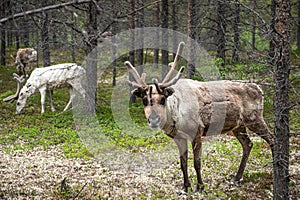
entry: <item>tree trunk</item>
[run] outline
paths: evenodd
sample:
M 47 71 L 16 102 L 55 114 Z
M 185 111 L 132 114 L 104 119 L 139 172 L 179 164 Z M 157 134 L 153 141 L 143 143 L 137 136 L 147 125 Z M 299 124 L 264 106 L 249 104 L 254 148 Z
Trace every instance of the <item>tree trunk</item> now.
M 129 14 L 128 25 L 130 30 L 131 28 L 132 32 L 130 36 L 130 45 L 129 50 L 130 48 L 129 57 L 129 61 L 133 64 L 134 64 L 135 58 L 135 50 L 134 52 L 135 45 L 134 47 L 135 43 L 134 30 L 133 30 L 135 27 L 135 17 L 134 13 L 135 7 L 135 1 L 133 0 L 128 0 L 129 6 L 129 13 L 133 13 L 130 15 Z M 132 103 L 136 102 L 136 96 L 131 94 L 130 97 L 130 102 Z M 132 75 L 130 73 L 129 76 L 129 80 L 134 80 Z M 130 91 L 133 89 L 131 86 Z
M 72 28 L 71 31 L 71 52 L 72 62 L 76 63 L 75 50 L 75 45 L 76 37 L 75 32 Z M 71 16 L 71 20 L 74 21 L 75 25 L 76 23 L 76 16 L 74 19 L 74 15 L 72 11 L 70 14 Z
M 137 57 L 137 65 L 139 70 L 139 74 L 142 74 L 142 67 L 143 63 L 144 51 L 143 47 L 144 45 L 143 30 L 141 29 L 138 33 L 138 35 L 137 42 L 134 43 L 139 45 L 139 47 L 136 51 Z M 144 26 L 144 9 L 140 9 L 137 13 L 137 28 L 143 28 Z M 140 1 L 137 6 L 142 8 L 144 5 L 143 1 Z
M 253 20 L 252 31 L 252 48 L 253 52 L 255 50 L 256 36 L 256 16 L 253 16 Z M 254 12 L 256 9 L 257 4 L 256 6 L 256 0 L 253 0 L 253 8 Z
M 232 60 L 238 62 L 239 60 L 239 50 L 240 34 L 239 26 L 240 20 L 240 0 L 236 0 L 235 11 L 235 18 L 233 27 L 234 31 L 234 45 L 233 49 Z
M 19 31 L 17 31 L 15 32 L 16 42 L 16 49 L 17 51 L 20 47 L 20 42 Z
M 195 60 L 194 55 L 195 49 L 193 40 L 195 40 L 196 33 L 195 29 L 196 29 L 195 17 L 196 19 L 196 1 L 194 0 L 189 0 L 188 3 L 188 37 L 189 35 L 188 44 L 188 55 L 187 74 L 187 78 L 192 78 L 195 73 Z
M 115 86 L 116 86 L 117 70 L 117 61 L 116 63 L 117 55 L 116 38 L 114 37 L 113 36 L 111 40 L 112 44 L 111 46 L 112 50 L 112 58 L 113 72 L 113 76 L 112 85 Z M 113 17 L 116 18 L 117 16 L 118 11 L 117 6 L 117 0 L 114 0 L 113 3 Z M 119 29 L 119 28 L 116 23 L 113 23 L 111 28 L 112 30 L 112 34 L 115 35 Z
M 6 65 L 6 36 L 5 25 L 6 27 L 8 23 L 3 23 L 5 24 L 0 24 L 0 28 L 1 30 L 0 34 L 1 40 L 1 50 L 0 52 L 1 65 Z M 6 15 L 6 6 L 7 2 L 2 2 L 4 3 L 0 4 L 0 17 L 5 17 Z
M 274 133 L 275 136 L 274 141 L 274 199 L 279 200 L 289 199 L 289 129 L 289 76 L 290 54 L 290 0 L 274 0 L 275 10 L 276 23 L 274 32 L 276 33 L 275 41 L 275 54 L 274 77 L 275 90 L 274 99 L 274 113 L 275 117 L 274 122 Z
M 177 33 L 174 31 L 177 31 L 178 27 L 177 10 L 177 4 L 176 6 L 177 2 L 174 0 L 172 0 L 171 2 L 172 8 L 171 6 L 172 10 L 172 29 L 174 30 L 173 33 L 173 60 L 175 59 L 176 55 L 178 41 L 177 40 Z
M 96 50 L 97 42 L 97 34 L 98 30 L 97 25 L 97 15 L 96 4 L 95 6 L 93 2 L 89 2 L 89 10 L 87 26 L 88 31 L 87 57 L 86 78 L 87 82 L 86 95 L 86 112 L 87 114 L 91 114 L 95 113 L 96 109 L 96 101 L 97 79 L 97 48 Z M 97 3 L 96 0 L 95 3 Z
M 133 13 L 130 15 L 129 16 L 128 23 L 129 29 L 132 29 L 132 31 L 135 27 L 135 17 L 134 13 L 135 7 L 135 1 L 133 0 L 128 0 L 129 4 L 129 13 Z M 135 56 L 135 52 L 133 51 L 134 47 L 134 33 L 132 33 L 130 37 L 131 37 L 130 41 L 131 39 L 130 45 L 132 45 L 128 48 L 130 48 L 129 57 L 129 61 L 133 64 L 134 64 Z
M 168 33 L 167 31 L 163 31 L 162 36 L 162 78 L 164 78 L 167 73 L 169 69 L 168 68 L 168 57 L 169 51 L 167 50 L 168 48 Z M 162 10 L 161 14 L 162 28 L 168 29 L 168 0 L 163 0 L 161 1 L 162 5 Z
M 1 29 L 1 65 L 5 66 L 6 64 L 6 33 L 5 29 Z
M 29 35 L 30 31 L 29 28 L 30 30 L 29 23 L 29 19 L 28 21 L 27 17 L 22 18 L 23 21 L 22 26 L 22 43 L 23 43 L 25 47 L 29 47 L 29 42 L 30 38 Z M 25 9 L 27 9 L 26 6 Z
M 50 50 L 49 41 L 49 37 L 48 24 L 49 26 L 48 14 L 45 12 L 43 12 L 43 22 L 41 32 L 42 42 L 42 46 L 43 62 L 43 67 L 50 66 Z M 47 2 L 45 1 L 41 1 L 43 2 L 42 5 L 43 7 L 47 5 Z
M 276 32 L 275 27 L 276 14 L 275 9 L 275 1 L 273 0 L 271 2 L 271 19 L 270 28 L 271 32 L 270 35 L 269 52 L 269 60 L 270 66 L 273 66 L 275 62 L 275 36 Z
M 154 41 L 156 45 L 154 46 L 158 48 L 154 49 L 153 55 L 153 59 L 154 67 L 158 68 L 159 56 L 159 51 L 158 47 L 159 45 L 160 35 L 159 31 L 156 31 L 156 36 L 156 40 L 154 40 Z M 154 25 L 155 27 L 159 27 L 160 25 L 160 2 L 158 2 L 153 6 L 155 7 L 154 12 Z
M 299 52 L 300 50 L 300 0 L 298 0 L 297 9 L 298 14 L 297 12 L 298 15 L 297 18 L 298 19 L 297 28 L 297 48 Z
M 226 9 L 225 11 L 226 5 L 222 2 L 218 1 L 217 4 L 217 39 L 216 43 L 217 47 L 217 53 L 216 57 L 219 58 L 223 59 L 223 63 L 221 64 L 225 65 L 225 54 L 226 40 L 225 36 L 226 30 L 225 15 Z

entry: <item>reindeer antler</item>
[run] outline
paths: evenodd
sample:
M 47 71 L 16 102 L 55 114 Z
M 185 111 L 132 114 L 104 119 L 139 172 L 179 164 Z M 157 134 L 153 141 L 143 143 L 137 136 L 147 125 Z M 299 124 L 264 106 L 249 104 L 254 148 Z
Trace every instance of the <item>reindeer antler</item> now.
M 185 67 L 183 65 L 180 69 L 176 76 L 172 79 L 172 75 L 176 68 L 178 64 L 181 53 L 182 55 L 183 48 L 185 44 L 184 42 L 180 42 L 178 46 L 177 53 L 173 62 L 168 65 L 171 65 L 171 68 L 162 82 L 163 83 L 159 83 L 157 79 L 151 79 L 154 84 L 158 93 L 163 94 L 164 89 L 172 85 L 176 84 L 176 83 L 180 78 L 183 73 Z M 144 90 L 148 88 L 148 86 L 145 82 L 146 74 L 144 73 L 140 76 L 136 69 L 133 66 L 129 61 L 125 61 L 124 63 L 127 67 L 130 73 L 133 75 L 134 81 L 127 81 L 130 86 L 136 87 L 138 88 L 132 91 L 131 90 L 132 93 L 136 92 L 139 87 L 141 89 Z
M 173 62 L 169 63 L 169 65 L 171 68 L 165 77 L 161 84 L 164 84 L 170 81 L 173 71 L 175 71 L 175 70 L 177 66 L 179 61 L 179 57 L 182 53 L 185 43 L 184 42 L 180 42 L 178 46 L 177 52 L 175 58 Z
M 18 74 L 14 73 L 13 74 L 14 78 L 17 82 L 17 90 L 15 94 L 7 97 L 2 100 L 5 102 L 12 102 L 18 98 L 20 90 L 21 90 L 22 83 L 23 83 L 25 79 L 24 80 L 24 75 L 20 76 Z
M 158 87 L 161 88 L 163 91 L 163 89 L 175 84 L 180 78 L 184 70 L 184 66 L 182 66 L 176 76 L 172 79 L 171 78 L 171 77 L 177 66 L 179 61 L 180 55 L 181 55 L 185 44 L 184 42 L 180 42 L 178 46 L 177 52 L 175 58 L 173 62 L 169 63 L 169 65 L 171 68 L 167 74 L 162 82 L 163 83 L 158 83 L 158 81 L 157 80 L 153 80 L 153 82 L 158 89 Z
M 145 82 L 146 74 L 144 73 L 140 76 L 136 69 L 133 66 L 129 61 L 125 61 L 124 63 L 127 67 L 129 71 L 133 76 L 133 77 L 135 80 L 135 82 L 132 82 L 128 80 L 128 84 L 132 86 L 138 87 L 142 87 L 141 88 L 148 86 L 147 85 Z

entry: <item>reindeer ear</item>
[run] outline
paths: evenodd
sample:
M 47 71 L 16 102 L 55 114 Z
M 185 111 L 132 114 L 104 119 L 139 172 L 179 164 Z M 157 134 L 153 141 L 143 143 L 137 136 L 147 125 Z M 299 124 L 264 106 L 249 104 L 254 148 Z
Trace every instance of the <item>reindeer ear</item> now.
M 167 87 L 169 88 L 165 88 L 163 94 L 164 92 L 164 96 L 167 97 L 171 96 L 175 91 L 172 87 Z
M 131 91 L 131 95 L 132 94 L 140 98 L 143 98 L 146 94 L 147 96 L 146 91 L 144 88 L 139 88 L 141 87 L 137 88 Z

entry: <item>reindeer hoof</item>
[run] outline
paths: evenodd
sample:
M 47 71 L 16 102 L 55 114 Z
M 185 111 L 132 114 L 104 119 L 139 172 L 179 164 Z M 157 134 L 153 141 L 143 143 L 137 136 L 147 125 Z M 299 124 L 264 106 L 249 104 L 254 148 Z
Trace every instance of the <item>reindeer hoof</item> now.
M 187 197 L 188 196 L 188 192 L 187 192 L 183 190 L 182 190 L 178 192 L 178 197 Z
M 197 186 L 197 190 L 196 188 L 195 194 L 200 194 L 203 190 L 204 192 L 204 184 L 200 184 L 198 185 Z
M 235 180 L 235 178 L 232 182 L 231 180 L 231 185 L 235 186 L 239 186 L 238 187 L 242 185 L 243 179 Z

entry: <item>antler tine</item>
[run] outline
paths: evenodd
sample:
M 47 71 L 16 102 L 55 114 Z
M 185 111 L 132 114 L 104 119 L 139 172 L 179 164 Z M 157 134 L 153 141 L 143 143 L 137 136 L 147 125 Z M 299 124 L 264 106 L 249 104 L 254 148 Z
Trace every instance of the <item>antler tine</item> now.
M 172 64 L 171 65 L 171 68 L 168 73 L 165 77 L 163 81 L 162 80 L 162 84 L 166 83 L 167 81 L 168 83 L 171 78 L 171 76 L 173 72 L 176 68 L 178 64 L 179 60 L 179 56 L 181 55 L 185 44 L 184 42 L 180 42 L 178 46 L 177 52 L 175 58 L 173 62 L 168 65 Z
M 24 80 L 24 75 L 20 76 L 18 74 L 14 73 L 13 72 L 14 79 L 18 81 L 17 82 L 23 83 L 25 79 Z
M 182 66 L 177 74 L 173 79 L 166 83 L 163 83 L 159 84 L 159 87 L 162 89 L 166 88 L 177 83 L 177 81 L 181 78 L 181 74 L 182 75 L 185 68 L 186 67 Z
M 142 75 L 142 79 L 139 74 L 135 68 L 129 61 L 125 61 L 124 63 L 127 67 L 129 71 L 133 76 L 137 84 L 131 83 L 129 84 L 134 85 L 136 85 L 138 87 L 142 87 L 146 86 L 146 84 L 144 80 L 143 80 L 145 77 L 145 75 Z
M 7 97 L 2 100 L 5 102 L 12 102 L 18 98 L 20 90 L 21 90 L 21 84 L 24 82 L 25 78 L 24 80 L 24 75 L 21 76 L 21 78 L 18 74 L 14 73 L 13 74 L 14 78 L 17 82 L 17 90 L 15 94 Z
M 175 58 L 173 62 L 173 64 L 172 68 L 175 69 L 177 66 L 179 61 L 179 57 L 182 53 L 185 43 L 184 42 L 180 42 L 178 46 L 177 52 Z

